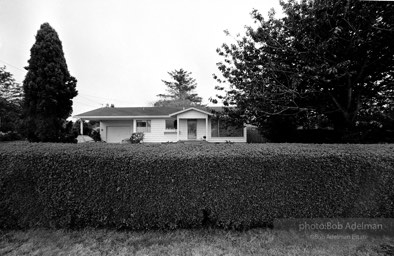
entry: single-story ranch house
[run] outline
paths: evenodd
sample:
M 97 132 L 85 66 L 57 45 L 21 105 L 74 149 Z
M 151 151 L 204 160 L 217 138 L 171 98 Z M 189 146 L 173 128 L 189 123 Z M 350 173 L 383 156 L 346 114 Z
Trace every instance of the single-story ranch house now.
M 171 107 L 129 107 L 125 108 L 105 107 L 80 114 L 73 117 L 82 120 L 95 120 L 100 121 L 100 134 L 103 141 L 110 143 L 120 143 L 122 140 L 130 138 L 132 133 L 139 132 L 144 132 L 144 142 L 166 142 L 189 141 L 205 140 L 209 142 L 224 142 L 228 141 L 235 142 L 246 142 L 246 127 L 236 127 L 229 125 L 222 119 L 217 118 L 213 111 L 220 111 L 221 107 L 191 107 L 187 108 Z M 81 132 L 82 128 L 83 122 L 81 122 Z

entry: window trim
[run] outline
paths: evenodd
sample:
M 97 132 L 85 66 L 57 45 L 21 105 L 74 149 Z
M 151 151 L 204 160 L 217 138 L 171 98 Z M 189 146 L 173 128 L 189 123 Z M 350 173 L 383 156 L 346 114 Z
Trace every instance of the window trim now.
M 172 131 L 176 132 L 178 127 L 176 126 L 178 126 L 177 123 L 177 119 L 173 118 L 169 119 L 165 119 L 164 126 L 165 126 L 164 128 L 166 129 L 163 129 L 167 132 L 172 132 Z M 172 129 L 167 128 L 167 121 L 173 121 L 174 125 L 175 128 L 170 128 Z

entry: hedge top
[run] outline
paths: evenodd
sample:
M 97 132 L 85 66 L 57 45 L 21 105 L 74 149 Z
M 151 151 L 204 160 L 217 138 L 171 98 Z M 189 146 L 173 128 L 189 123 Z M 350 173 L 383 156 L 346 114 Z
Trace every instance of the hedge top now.
M 182 151 L 182 157 L 234 157 L 246 155 L 250 157 L 274 157 L 280 155 L 292 156 L 296 157 L 349 156 L 365 158 L 366 157 L 382 157 L 390 159 L 394 161 L 394 144 L 289 144 L 285 143 L 281 144 L 194 144 L 114 144 L 97 143 L 81 144 L 36 143 L 25 143 L 17 142 L 15 143 L 4 143 L 0 144 L 0 154 L 13 152 L 16 154 L 37 154 L 42 156 L 42 151 L 46 151 L 46 154 L 61 153 L 73 155 L 87 155 L 92 156 L 92 153 L 97 156 L 103 155 L 117 157 L 121 157 L 128 156 L 132 158 L 146 155 L 149 151 L 149 156 L 154 158 L 173 157 L 179 156 Z

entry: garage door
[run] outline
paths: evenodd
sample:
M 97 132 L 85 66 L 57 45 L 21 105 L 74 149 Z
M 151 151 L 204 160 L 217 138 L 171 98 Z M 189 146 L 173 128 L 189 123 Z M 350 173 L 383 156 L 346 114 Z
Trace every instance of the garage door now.
M 131 127 L 127 126 L 107 126 L 107 142 L 110 143 L 120 143 L 123 139 L 127 139 L 130 138 L 131 134 Z

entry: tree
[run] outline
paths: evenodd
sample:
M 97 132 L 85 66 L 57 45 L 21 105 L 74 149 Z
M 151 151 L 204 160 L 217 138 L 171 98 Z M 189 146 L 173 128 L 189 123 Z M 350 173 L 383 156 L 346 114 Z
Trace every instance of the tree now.
M 10 72 L 6 71 L 6 67 L 4 66 L 5 67 L 0 67 L 0 97 L 6 100 L 11 103 L 20 105 L 23 99 L 23 89 L 15 80 Z
M 305 0 L 299 1 L 280 2 L 285 15 L 283 18 L 275 18 L 275 12 L 271 10 L 267 21 L 255 10 L 251 13 L 258 28 L 248 27 L 245 37 L 238 37 L 236 44 L 224 45 L 216 51 L 226 59 L 217 65 L 224 78 L 214 76 L 221 85 L 215 88 L 223 92 L 226 83 L 230 85 L 230 89 L 226 90 L 224 95 L 217 96 L 226 105 L 237 105 L 235 110 L 228 110 L 233 117 L 263 127 L 271 116 L 307 116 L 313 113 L 317 116 L 329 119 L 336 130 L 346 131 L 355 125 L 360 112 L 372 104 L 384 113 L 393 102 L 394 88 L 394 49 L 392 45 L 394 38 L 394 4 L 389 2 L 372 2 L 352 0 L 345 1 L 321 0 Z
M 13 131 L 15 132 L 19 130 L 21 119 L 21 106 L 23 98 L 23 90 L 21 86 L 17 83 L 10 72 L 6 71 L 6 66 L 0 68 L 0 131 L 6 132 L 7 131 Z
M 194 106 L 201 105 L 202 98 L 192 91 L 195 90 L 197 85 L 195 80 L 189 76 L 193 73 L 181 69 L 179 70 L 175 70 L 168 73 L 174 81 L 168 81 L 162 80 L 164 84 L 168 87 L 167 90 L 168 94 L 160 94 L 156 96 L 163 98 L 162 99 L 154 103 L 154 106 L 170 106 L 177 107 Z
M 25 98 L 23 107 L 24 113 L 24 131 L 29 141 L 34 142 L 61 142 L 69 140 L 69 129 L 71 129 L 65 120 L 72 114 L 72 100 L 77 94 L 76 86 L 77 80 L 69 73 L 63 51 L 62 44 L 57 33 L 48 23 L 43 23 L 37 33 L 35 43 L 31 49 L 31 55 L 27 69 L 28 72 L 23 83 Z

